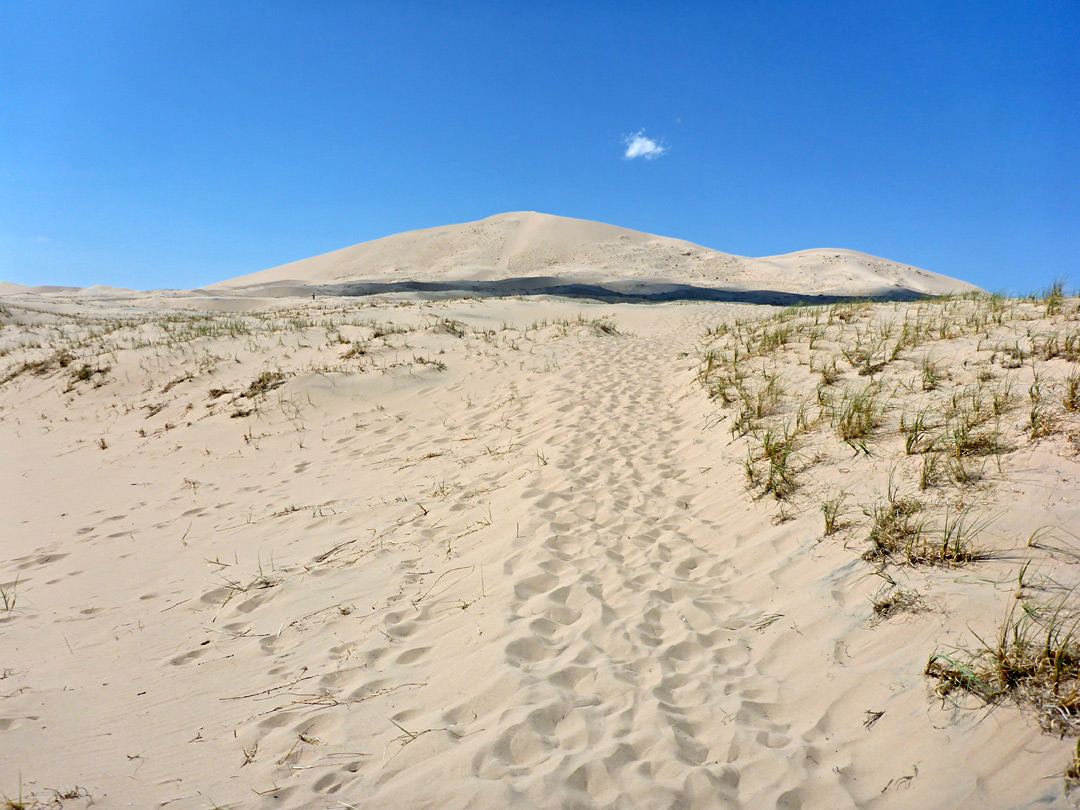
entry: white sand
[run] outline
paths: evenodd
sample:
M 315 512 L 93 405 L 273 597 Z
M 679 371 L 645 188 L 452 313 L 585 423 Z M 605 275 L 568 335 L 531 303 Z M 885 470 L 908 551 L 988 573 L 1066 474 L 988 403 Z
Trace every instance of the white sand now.
M 535 286 L 554 276 L 564 281 L 604 283 L 615 289 L 626 289 L 626 283 L 635 281 L 662 288 L 665 283 L 750 292 L 776 291 L 818 295 L 879 296 L 902 291 L 937 294 L 975 289 L 973 285 L 891 261 L 848 250 L 820 249 L 758 259 L 731 255 L 680 240 L 652 235 L 604 224 L 526 211 L 497 215 L 480 221 L 398 234 L 213 285 L 217 289 L 281 283 L 322 284 L 364 281 L 527 280 Z
M 542 297 L 417 301 L 383 298 L 264 299 L 231 295 L 98 297 L 22 291 L 1 300 L 6 367 L 70 345 L 78 359 L 40 375 L 27 371 L 0 386 L 1 585 L 17 602 L 0 616 L 0 790 L 48 802 L 53 790 L 77 793 L 63 807 L 275 808 L 784 808 L 1068 806 L 1061 778 L 1072 744 L 1047 735 L 1012 705 L 968 713 L 934 698 L 922 670 L 934 649 L 988 630 L 1009 600 L 1017 559 L 999 559 L 968 569 L 904 573 L 925 588 L 936 609 L 873 624 L 869 599 L 880 583 L 859 558 L 859 534 L 823 539 L 820 508 L 806 499 L 789 522 L 776 524 L 776 506 L 745 491 L 745 444 L 735 440 L 695 378 L 704 330 L 761 308 L 715 304 L 612 305 Z M 1037 525 L 1076 525 L 1078 465 L 1061 438 L 1026 447 L 994 486 L 1012 510 L 995 532 L 996 548 L 1018 548 Z M 888 457 L 860 457 L 814 471 L 811 491 L 887 473 Z M 284 374 L 262 393 L 240 396 L 260 374 Z M 346 257 L 325 261 L 325 280 L 347 271 Z M 817 260 L 799 253 L 770 260 L 780 268 Z M 203 313 L 240 312 L 193 321 L 184 306 Z M 93 354 L 82 382 L 72 374 Z M 867 712 L 885 712 L 869 729 Z

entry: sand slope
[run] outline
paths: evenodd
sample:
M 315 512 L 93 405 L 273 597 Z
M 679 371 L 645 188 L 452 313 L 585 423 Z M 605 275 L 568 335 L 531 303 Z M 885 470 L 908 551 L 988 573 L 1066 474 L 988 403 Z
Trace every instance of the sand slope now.
M 537 279 L 550 286 L 572 282 L 602 284 L 631 281 L 748 291 L 773 291 L 815 295 L 884 296 L 901 292 L 936 294 L 974 289 L 972 285 L 895 262 L 848 250 L 810 250 L 786 255 L 758 258 L 735 256 L 686 242 L 600 223 L 530 212 L 513 212 L 469 223 L 402 233 L 227 281 L 213 288 L 233 288 L 286 283 L 315 285 L 365 281 L 481 281 Z
M 815 469 L 789 520 L 778 522 L 777 504 L 746 489 L 745 449 L 696 380 L 704 331 L 761 310 L 716 304 L 615 306 L 541 298 L 428 302 L 352 298 L 287 301 L 241 313 L 114 308 L 113 302 L 39 300 L 29 309 L 15 298 L 4 301 L 0 429 L 3 532 L 0 584 L 15 604 L 0 614 L 0 789 L 46 802 L 59 790 L 65 807 L 273 808 L 640 808 L 1065 807 L 1063 771 L 1072 743 L 1048 736 L 1016 708 L 968 712 L 934 698 L 922 670 L 937 645 L 989 630 L 1011 596 L 1018 558 L 1001 557 L 972 570 L 892 570 L 927 594 L 935 609 L 874 623 L 869 601 L 879 584 L 859 557 L 860 534 L 824 539 L 817 496 L 846 481 L 879 482 L 903 459 L 884 438 L 877 452 Z M 1076 525 L 1078 466 L 1063 435 L 1026 446 L 992 483 L 1015 507 L 993 532 L 995 546 L 1012 554 L 1036 525 Z M 794 347 L 786 356 L 796 371 L 806 359 Z M 1065 369 L 1056 365 L 1043 384 L 1056 386 Z

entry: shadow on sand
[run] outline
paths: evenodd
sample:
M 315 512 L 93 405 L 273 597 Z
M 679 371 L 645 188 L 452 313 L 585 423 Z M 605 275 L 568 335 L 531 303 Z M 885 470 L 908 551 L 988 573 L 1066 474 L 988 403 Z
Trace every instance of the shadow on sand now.
M 929 298 L 933 296 L 898 287 L 884 287 L 858 295 L 806 294 L 769 290 L 728 289 L 672 283 L 659 283 L 635 280 L 614 281 L 597 284 L 571 282 L 557 277 L 528 277 L 486 281 L 482 280 L 369 282 L 364 281 L 325 285 L 306 285 L 295 282 L 283 282 L 267 286 L 260 291 L 267 295 L 295 295 L 366 296 L 400 293 L 410 293 L 432 298 L 458 297 L 465 295 L 481 297 L 534 296 L 542 295 L 616 303 L 717 302 L 788 306 L 808 306 L 870 300 L 892 302 L 909 302 Z

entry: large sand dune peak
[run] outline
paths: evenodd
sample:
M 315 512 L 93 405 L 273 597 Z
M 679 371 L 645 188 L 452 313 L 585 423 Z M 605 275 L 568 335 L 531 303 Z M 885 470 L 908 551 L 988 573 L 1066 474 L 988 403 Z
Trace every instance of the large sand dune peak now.
M 400 233 L 227 281 L 215 286 L 229 288 L 288 283 L 319 285 L 355 282 L 440 282 L 546 278 L 597 284 L 624 282 L 666 283 L 729 290 L 769 291 L 821 295 L 888 295 L 904 292 L 933 295 L 975 289 L 970 284 L 903 264 L 849 250 L 819 249 L 759 258 L 736 256 L 681 240 L 649 234 L 607 224 L 531 212 L 511 212 L 468 223 Z

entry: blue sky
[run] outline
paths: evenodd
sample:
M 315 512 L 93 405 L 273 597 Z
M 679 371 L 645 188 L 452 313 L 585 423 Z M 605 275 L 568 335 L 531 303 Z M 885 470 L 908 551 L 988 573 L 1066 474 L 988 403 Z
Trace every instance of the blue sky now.
M 7 0 L 0 7 L 0 279 L 27 284 L 113 285 L 140 288 L 198 286 L 405 230 L 468 221 L 514 209 L 605 221 L 745 255 L 766 255 L 816 247 L 856 249 L 952 275 L 994 290 L 1028 291 L 1061 276 L 1080 284 L 1080 6 L 1075 2 L 871 2 L 549 3 L 169 2 Z

